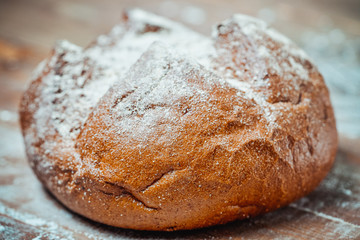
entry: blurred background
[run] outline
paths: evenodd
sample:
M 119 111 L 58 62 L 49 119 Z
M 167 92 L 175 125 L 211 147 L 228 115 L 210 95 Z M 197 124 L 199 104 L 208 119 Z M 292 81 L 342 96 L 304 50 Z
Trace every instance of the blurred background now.
M 318 229 L 313 234 L 335 240 L 340 236 L 350 239 L 359 235 L 350 235 L 354 232 L 360 233 L 360 71 L 360 0 L 290 0 L 286 1 L 274 0 L 196 0 L 192 1 L 158 0 L 139 1 L 131 0 L 60 0 L 0 0 L 0 202 L 17 210 L 22 214 L 25 208 L 24 198 L 35 215 L 39 216 L 40 209 L 46 207 L 47 211 L 41 210 L 41 217 L 57 222 L 72 218 L 56 202 L 48 203 L 43 201 L 41 197 L 24 196 L 28 193 L 44 194 L 27 166 L 21 136 L 19 131 L 17 110 L 21 94 L 27 85 L 31 72 L 40 61 L 48 55 L 56 40 L 65 39 L 81 46 L 86 46 L 100 34 L 108 32 L 120 19 L 123 11 L 127 8 L 138 7 L 180 22 L 195 30 L 207 35 L 211 34 L 212 25 L 236 13 L 248 14 L 262 19 L 294 41 L 310 55 L 318 66 L 328 85 L 335 111 L 340 139 L 340 146 L 336 164 L 331 174 L 313 195 L 300 201 L 294 206 L 304 212 L 300 216 L 306 218 L 306 212 L 324 214 L 329 217 L 319 219 L 305 218 Z M 262 228 L 263 235 L 248 235 L 257 237 L 270 236 L 272 232 L 263 230 L 267 217 L 237 225 L 213 230 L 207 235 L 200 231 L 194 236 L 220 237 L 219 232 L 228 237 L 234 236 L 233 228 L 238 229 L 236 233 Z M 283 221 L 289 221 L 288 231 L 292 232 L 283 236 L 296 236 L 297 228 L 309 231 L 308 225 L 294 221 L 300 217 L 292 211 L 285 210 L 285 218 L 281 215 L 266 215 L 281 222 L 276 230 L 281 232 Z M 0 239 L 6 233 L 13 237 L 21 228 L 16 223 L 10 224 L 16 214 L 5 214 L 0 205 Z M 87 221 L 77 217 L 75 221 L 85 231 L 89 231 Z M 22 230 L 26 233 L 33 231 L 34 235 L 42 225 L 30 224 L 33 230 Z M 325 235 L 337 228 L 344 235 Z M 112 235 L 112 229 L 98 227 L 102 231 Z M 24 195 L 20 196 L 18 191 L 24 191 Z M 26 182 L 19 177 L 26 176 Z M 5 232 L 1 227 L 8 226 Z M 318 204 L 311 205 L 312 200 Z M 133 234 L 130 236 L 146 236 Z M 87 239 L 83 234 L 81 238 Z

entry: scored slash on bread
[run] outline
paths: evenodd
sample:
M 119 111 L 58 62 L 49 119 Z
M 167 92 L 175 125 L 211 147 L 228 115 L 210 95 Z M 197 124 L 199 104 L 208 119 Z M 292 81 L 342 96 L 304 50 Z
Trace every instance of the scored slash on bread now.
M 20 110 L 22 128 L 30 164 L 43 184 L 68 208 L 93 220 L 119 227 L 146 230 L 177 230 L 204 227 L 257 215 L 283 206 L 305 195 L 315 188 L 328 172 L 334 159 L 337 143 L 335 120 L 327 89 L 321 75 L 306 54 L 286 38 L 259 20 L 238 14 L 214 27 L 213 39 L 205 37 L 169 20 L 136 9 L 126 13 L 122 22 L 107 35 L 103 35 L 84 49 L 65 41 L 58 42 L 49 58 L 40 64 L 22 100 Z

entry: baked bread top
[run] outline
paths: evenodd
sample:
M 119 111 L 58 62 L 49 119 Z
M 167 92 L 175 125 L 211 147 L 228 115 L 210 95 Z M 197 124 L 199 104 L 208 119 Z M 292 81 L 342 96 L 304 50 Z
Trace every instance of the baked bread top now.
M 41 181 L 59 200 L 72 210 L 96 221 L 119 227 L 147 230 L 173 230 L 203 227 L 256 215 L 281 207 L 313 190 L 330 169 L 336 153 L 337 137 L 334 116 L 326 86 L 321 75 L 306 54 L 288 39 L 257 19 L 239 14 L 217 25 L 210 39 L 169 20 L 136 9 L 126 13 L 121 23 L 84 49 L 65 41 L 58 42 L 49 58 L 42 62 L 34 73 L 33 80 L 21 102 L 21 123 L 30 164 Z

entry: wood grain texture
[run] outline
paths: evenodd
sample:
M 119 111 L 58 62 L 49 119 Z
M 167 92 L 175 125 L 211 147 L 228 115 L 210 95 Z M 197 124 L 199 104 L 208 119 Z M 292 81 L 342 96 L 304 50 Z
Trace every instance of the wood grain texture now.
M 13 1 L 0 1 L 0 222 L 0 239 L 77 239 L 298 239 L 360 239 L 360 138 L 340 137 L 340 146 L 334 167 L 328 176 L 314 192 L 285 208 L 256 218 L 210 228 L 170 233 L 133 231 L 110 227 L 95 223 L 69 211 L 47 192 L 39 183 L 27 163 L 23 143 L 18 124 L 17 110 L 21 94 L 25 87 L 32 70 L 40 60 L 46 56 L 55 40 L 65 38 L 84 46 L 100 33 L 107 32 L 119 19 L 123 8 L 131 6 L 138 6 L 157 13 L 163 13 L 164 6 L 171 7 L 171 2 L 164 5 L 163 1 L 94 1 L 50 1 L 42 0 L 34 1 L 17 0 Z M 344 33 L 354 36 L 360 35 L 360 21 L 355 9 L 359 7 L 357 1 L 317 1 L 314 5 L 308 1 L 289 1 L 285 3 L 280 1 L 224 1 L 219 9 L 218 1 L 192 1 L 193 6 L 203 7 L 207 15 L 205 21 L 198 25 L 188 25 L 197 30 L 208 34 L 210 24 L 227 17 L 235 11 L 255 15 L 262 9 L 270 8 L 277 13 L 284 13 L 273 22 L 276 28 L 300 43 L 301 32 L 310 29 L 319 31 L 319 24 L 326 24 L 327 14 L 331 14 L 332 26 L 343 29 Z M 172 18 L 185 22 L 186 18 L 180 13 L 172 15 Z M 179 7 L 186 8 L 190 1 L 175 2 Z

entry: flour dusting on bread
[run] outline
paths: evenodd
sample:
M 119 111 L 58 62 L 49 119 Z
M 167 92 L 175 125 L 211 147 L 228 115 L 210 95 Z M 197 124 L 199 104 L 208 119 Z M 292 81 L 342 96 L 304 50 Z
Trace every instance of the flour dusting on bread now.
M 32 81 L 21 102 L 20 116 L 29 161 L 39 179 L 60 201 L 74 211 L 99 222 L 120 227 L 147 230 L 173 230 L 203 227 L 257 215 L 280 207 L 308 193 L 315 188 L 328 171 L 334 159 L 337 143 L 335 121 L 327 89 L 321 75 L 306 54 L 288 39 L 259 20 L 239 14 L 217 25 L 210 39 L 177 23 L 141 10 L 135 9 L 124 14 L 122 23 L 116 25 L 110 33 L 99 37 L 85 49 L 65 41 L 59 41 L 50 56 L 35 70 Z

